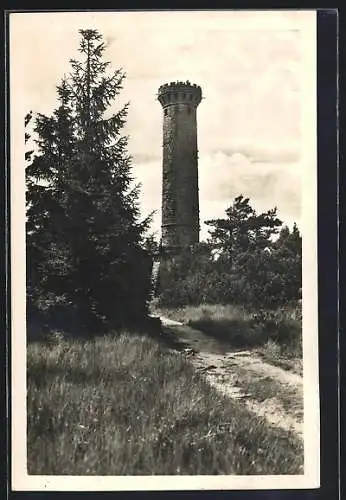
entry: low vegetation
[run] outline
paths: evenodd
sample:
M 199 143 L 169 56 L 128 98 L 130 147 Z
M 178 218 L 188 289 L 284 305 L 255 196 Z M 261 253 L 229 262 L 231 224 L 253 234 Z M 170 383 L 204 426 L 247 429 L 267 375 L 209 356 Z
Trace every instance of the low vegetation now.
M 250 311 L 238 306 L 206 304 L 197 306 L 188 306 L 177 308 L 159 308 L 159 313 L 207 333 L 221 340 L 234 348 L 250 348 L 254 349 L 269 362 L 300 374 L 302 373 L 302 337 L 300 313 L 299 309 L 285 308 L 274 311 Z
M 162 307 L 196 306 L 204 304 L 236 305 L 253 310 L 275 310 L 295 306 L 301 298 L 301 269 L 302 265 L 301 244 L 301 235 L 295 224 L 291 231 L 277 217 L 275 208 L 259 215 L 251 206 L 249 199 L 242 196 L 237 197 L 226 211 L 226 218 L 208 221 L 210 238 L 205 242 L 201 242 L 171 258 L 164 259 L 160 271 L 159 302 Z
M 280 429 L 273 428 L 241 406 L 216 392 L 193 368 L 181 353 L 170 352 L 153 339 L 124 332 L 120 335 L 96 338 L 92 340 L 65 340 L 57 335 L 48 343 L 36 342 L 28 344 L 27 368 L 28 372 L 28 474 L 98 475 L 235 474 L 302 474 L 302 443 L 292 435 Z
M 303 376 L 303 361 L 301 349 L 301 340 L 297 339 L 299 340 L 299 349 L 291 351 L 285 345 L 281 345 L 274 341 L 268 340 L 264 345 L 257 348 L 257 353 L 260 354 L 263 360 L 271 364 L 279 367 L 285 370 L 288 370 L 298 375 Z

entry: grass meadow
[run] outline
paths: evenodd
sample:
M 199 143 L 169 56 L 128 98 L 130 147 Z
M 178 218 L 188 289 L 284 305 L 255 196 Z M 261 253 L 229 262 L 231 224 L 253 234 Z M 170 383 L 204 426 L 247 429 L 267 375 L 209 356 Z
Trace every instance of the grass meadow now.
M 251 413 L 240 403 L 223 396 L 210 386 L 185 358 L 183 354 L 169 350 L 157 340 L 143 335 L 123 332 L 89 340 L 68 340 L 57 336 L 49 342 L 32 342 L 28 344 L 27 359 L 27 419 L 28 473 L 48 475 L 172 475 L 259 474 L 303 474 L 302 443 L 292 434 L 270 426 L 267 422 Z

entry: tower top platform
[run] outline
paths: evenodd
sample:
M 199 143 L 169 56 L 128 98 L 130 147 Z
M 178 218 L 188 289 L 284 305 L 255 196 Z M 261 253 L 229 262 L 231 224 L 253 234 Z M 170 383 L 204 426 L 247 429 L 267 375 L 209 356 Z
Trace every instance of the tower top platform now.
M 201 102 L 202 98 L 202 92 L 201 87 L 196 84 L 192 84 L 188 81 L 185 82 L 179 81 L 175 82 L 171 82 L 160 86 L 158 92 L 158 99 L 162 106 L 164 107 L 178 103 L 187 103 L 196 106 Z

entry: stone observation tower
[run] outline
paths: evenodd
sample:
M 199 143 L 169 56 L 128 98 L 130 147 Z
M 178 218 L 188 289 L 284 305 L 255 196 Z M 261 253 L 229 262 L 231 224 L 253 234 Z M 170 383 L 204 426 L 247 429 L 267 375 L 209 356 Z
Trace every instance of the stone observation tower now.
M 173 82 L 160 86 L 158 93 L 158 99 L 163 109 L 163 159 L 162 192 L 162 248 L 168 253 L 175 253 L 184 247 L 197 243 L 199 239 L 199 211 L 198 176 L 197 122 L 196 118 L 197 108 L 202 98 L 201 87 L 188 82 Z

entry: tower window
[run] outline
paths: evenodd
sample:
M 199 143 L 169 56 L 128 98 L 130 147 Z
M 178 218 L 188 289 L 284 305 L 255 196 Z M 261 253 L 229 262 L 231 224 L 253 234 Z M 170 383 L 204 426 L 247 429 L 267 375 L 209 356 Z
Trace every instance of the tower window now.
M 168 110 L 166 107 L 164 110 L 164 116 L 167 116 L 168 114 Z
M 182 96 L 183 98 L 184 100 L 186 98 L 186 94 L 184 92 Z
M 191 108 L 189 105 L 187 108 L 187 113 L 190 114 L 191 114 Z
M 189 100 L 191 101 L 193 97 L 191 93 L 189 96 Z

